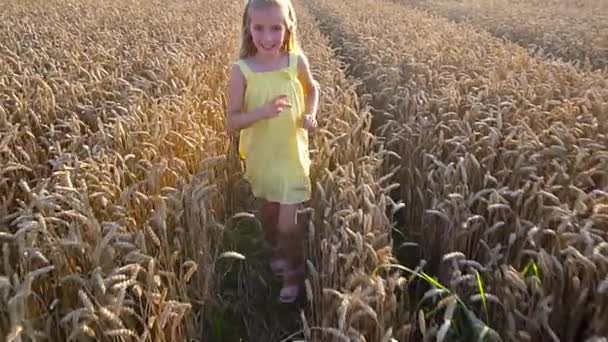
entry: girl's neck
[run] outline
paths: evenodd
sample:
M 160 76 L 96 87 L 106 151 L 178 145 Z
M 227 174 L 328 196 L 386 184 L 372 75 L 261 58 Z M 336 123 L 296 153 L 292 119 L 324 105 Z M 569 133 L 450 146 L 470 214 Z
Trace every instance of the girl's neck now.
M 262 67 L 266 67 L 275 66 L 283 64 L 286 54 L 285 52 L 281 52 L 274 55 L 265 55 L 257 53 L 251 56 L 251 58 L 255 63 L 256 64 Z

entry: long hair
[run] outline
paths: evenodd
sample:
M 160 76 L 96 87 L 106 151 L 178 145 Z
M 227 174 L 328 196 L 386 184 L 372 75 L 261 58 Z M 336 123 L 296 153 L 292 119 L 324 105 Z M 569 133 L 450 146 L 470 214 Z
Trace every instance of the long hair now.
M 293 6 L 290 0 L 246 0 L 247 2 L 244 9 L 242 18 L 241 41 L 239 56 L 241 58 L 246 58 L 257 53 L 257 49 L 254 44 L 250 29 L 250 9 L 260 9 L 272 6 L 278 6 L 283 12 L 284 16 L 286 19 L 286 32 L 285 39 L 281 47 L 281 51 L 291 53 L 296 53 L 300 51 L 300 47 L 297 38 L 296 30 L 297 26 L 297 20 Z

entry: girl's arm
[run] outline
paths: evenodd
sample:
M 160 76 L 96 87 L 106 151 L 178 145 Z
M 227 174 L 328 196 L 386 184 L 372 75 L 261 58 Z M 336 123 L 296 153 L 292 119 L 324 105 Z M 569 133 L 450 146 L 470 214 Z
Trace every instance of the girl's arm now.
M 314 120 L 318 109 L 319 95 L 319 85 L 317 81 L 313 77 L 311 73 L 308 60 L 306 56 L 300 53 L 298 60 L 298 77 L 304 89 L 305 97 L 305 115 L 311 115 Z
M 291 105 L 285 100 L 285 96 L 279 96 L 268 103 L 249 112 L 242 112 L 243 100 L 245 92 L 245 79 L 238 65 L 233 65 L 231 71 L 227 96 L 227 109 L 226 128 L 229 134 L 251 126 L 259 120 L 271 118 L 276 116 L 285 108 Z

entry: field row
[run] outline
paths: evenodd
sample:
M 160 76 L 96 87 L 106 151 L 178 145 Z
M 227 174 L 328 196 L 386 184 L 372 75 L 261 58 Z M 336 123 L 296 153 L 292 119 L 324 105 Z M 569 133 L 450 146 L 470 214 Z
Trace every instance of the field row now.
M 466 22 L 481 30 L 486 30 L 496 36 L 508 39 L 544 56 L 562 59 L 584 68 L 588 65 L 592 68 L 605 70 L 608 66 L 608 8 L 578 8 L 567 4 L 551 4 L 544 5 L 525 2 L 514 2 L 506 0 L 487 1 L 473 0 L 437 0 L 431 1 L 409 0 L 401 0 L 403 2 L 436 14 L 444 16 L 456 22 Z
M 405 203 L 400 228 L 406 250 L 400 255 L 406 263 L 409 249 L 417 248 L 413 254 L 425 260 L 427 272 L 437 275 L 446 288 L 432 293 L 447 300 L 457 295 L 501 336 L 520 341 L 556 336 L 566 341 L 608 334 L 603 323 L 608 317 L 605 307 L 608 270 L 608 142 L 606 126 L 608 81 L 598 73 L 582 71 L 532 58 L 525 50 L 464 26 L 458 26 L 397 4 L 367 0 L 347 1 L 315 0 L 310 6 L 349 66 L 349 71 L 363 81 L 363 92 L 369 94 L 378 119 L 378 132 L 386 138 L 386 146 L 401 156 L 401 169 L 396 179 L 400 185 L 400 197 Z M 418 332 L 430 336 L 447 333 L 450 324 L 459 325 L 447 335 L 462 337 L 481 328 L 477 320 L 463 326 L 463 315 L 455 314 L 454 319 L 432 321 Z
M 306 1 L 296 0 L 300 33 L 306 54 L 310 56 L 311 64 L 323 91 L 320 117 L 322 125 L 321 131 L 312 137 L 315 148 L 313 167 L 313 180 L 317 185 L 311 204 L 315 214 L 309 235 L 309 256 L 314 268 L 311 273 L 312 294 L 310 312 L 302 327 L 312 327 L 310 334 L 305 334 L 308 341 L 379 341 L 393 337 L 401 341 L 406 341 L 408 327 L 401 318 L 397 295 L 403 285 L 403 279 L 398 276 L 373 276 L 374 271 L 381 265 L 393 263 L 390 213 L 396 208 L 388 194 L 394 185 L 388 181 L 391 168 L 386 166 L 385 160 L 392 158 L 389 151 L 385 150 L 381 141 L 371 134 L 372 115 L 365 101 L 356 94 L 358 80 L 345 76 L 343 67 L 335 56 L 327 37 L 322 35 L 315 19 L 310 12 Z
M 238 41 L 238 21 L 230 13 L 238 10 L 238 4 L 141 2 L 54 1 L 50 3 L 28 2 L 3 6 L 0 30 L 0 102 L 3 113 L 0 159 L 2 178 L 0 185 L 0 239 L 3 261 L 0 271 L 0 335 L 8 340 L 29 340 L 110 339 L 173 340 L 202 334 L 195 315 L 210 297 L 213 264 L 222 234 L 214 220 L 225 214 L 225 201 L 209 190 L 215 186 L 221 190 L 227 179 L 219 173 L 193 175 L 204 170 L 207 158 L 223 155 L 228 145 L 223 130 L 223 104 L 217 90 L 225 86 L 225 67 L 231 52 L 223 40 Z
M 515 0 L 511 2 L 516 5 L 523 4 L 529 4 L 537 6 L 540 8 L 559 7 L 569 11 L 584 14 L 596 13 L 594 14 L 602 13 L 606 14 L 608 10 L 608 3 L 602 0 Z

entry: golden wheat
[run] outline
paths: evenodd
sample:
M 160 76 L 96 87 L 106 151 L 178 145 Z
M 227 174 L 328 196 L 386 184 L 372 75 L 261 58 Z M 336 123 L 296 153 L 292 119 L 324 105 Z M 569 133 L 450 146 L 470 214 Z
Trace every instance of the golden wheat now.
M 605 172 L 607 139 L 604 122 L 608 92 L 605 75 L 600 72 L 587 72 L 534 59 L 523 50 L 462 26 L 456 26 L 395 4 L 362 0 L 348 3 L 323 1 L 313 1 L 323 25 L 350 65 L 349 70 L 364 82 L 364 91 L 370 94 L 378 118 L 377 130 L 387 138 L 386 145 L 401 156 L 400 191 L 406 206 L 401 221 L 403 234 L 418 242 L 420 257 L 430 262 L 426 267 L 438 274 L 443 283 L 453 283 L 459 296 L 481 299 L 481 306 L 471 303 L 488 323 L 510 339 L 522 334 L 536 337 L 555 336 L 571 339 L 580 327 L 584 316 L 605 317 L 605 310 L 594 303 L 598 281 L 608 270 L 600 258 L 590 258 L 595 247 L 607 239 L 605 222 L 592 215 L 591 208 L 608 200 L 605 195 L 608 183 Z M 442 322 L 425 322 L 420 315 L 419 334 L 429 337 L 438 333 Z M 535 293 L 534 302 L 513 298 L 514 288 L 521 288 L 524 279 L 526 289 Z M 505 267 L 511 265 L 521 270 L 513 284 L 504 282 Z M 467 259 L 449 263 L 441 262 L 442 254 L 463 252 Z M 605 335 L 605 328 L 591 321 L 585 334 Z M 580 240 L 568 249 L 559 242 L 570 232 Z M 570 297 L 567 290 L 571 285 L 578 291 L 586 289 L 578 299 Z M 554 233 L 556 239 L 542 239 L 533 233 L 542 231 Z M 553 298 L 552 310 L 533 310 L 547 304 L 547 298 Z M 527 270 L 531 262 L 539 272 Z
M 606 334 L 608 197 L 607 89 L 605 74 L 536 60 L 523 50 L 461 26 L 456 26 L 394 4 L 358 0 L 352 3 L 318 0 L 296 3 L 301 39 L 323 91 L 318 134 L 312 136 L 314 195 L 309 207 L 301 213 L 309 216 L 307 307 L 299 314 L 302 330 L 291 335 L 314 341 L 449 340 L 464 316 L 474 331 L 496 337 L 472 312 L 510 340 L 558 338 L 575 341 L 579 329 L 590 340 Z M 204 340 L 208 333 L 202 327 L 216 288 L 215 262 L 225 258 L 250 261 L 241 251 L 221 249 L 224 231 L 238 220 L 254 220 L 252 197 L 243 181 L 233 139 L 223 134 L 226 75 L 238 44 L 240 4 L 204 1 L 168 2 L 138 0 L 130 3 L 71 1 L 66 2 L 1 4 L 0 48 L 0 242 L 2 246 L 0 285 L 0 335 L 9 340 Z M 407 274 L 388 272 L 402 249 L 415 250 L 423 260 Z M 405 239 L 392 248 L 393 217 L 397 217 Z M 415 274 L 437 287 L 428 291 L 413 279 Z M 436 311 L 426 312 L 421 303 L 432 303 Z M 441 284 L 422 271 L 437 272 Z
M 190 310 L 199 310 L 210 294 L 213 272 L 202 274 L 192 267 L 182 273 L 178 265 L 195 262 L 207 269 L 212 268 L 221 239 L 220 228 L 214 221 L 224 216 L 225 202 L 216 192 L 203 191 L 213 184 L 219 190 L 226 184 L 219 172 L 195 174 L 218 164 L 205 162 L 206 158 L 224 154 L 228 141 L 222 134 L 222 98 L 217 92 L 225 86 L 225 68 L 231 50 L 221 50 L 225 38 L 236 43 L 238 32 L 237 20 L 231 14 L 239 5 L 221 6 L 210 2 L 166 3 L 147 1 L 105 3 L 100 7 L 86 0 L 44 4 L 27 3 L 4 6 L 1 32 L 3 47 L 0 52 L 2 127 L 1 152 L 2 174 L 0 207 L 3 247 L 3 273 L 15 281 L 3 285 L 2 305 L 9 309 L 0 314 L 0 334 L 11 339 L 41 339 L 62 340 L 87 336 L 102 340 L 114 339 L 173 340 L 203 334 Z M 199 301 L 195 308 L 185 294 Z M 52 313 L 40 315 L 49 307 Z M 207 30 L 207 25 L 220 30 Z
M 390 220 L 386 215 L 395 205 L 387 195 L 390 183 L 386 184 L 387 176 L 382 173 L 382 162 L 389 152 L 383 149 L 381 141 L 371 133 L 371 114 L 366 107 L 365 101 L 356 95 L 357 81 L 346 77 L 326 38 L 321 35 L 316 22 L 302 2 L 296 2 L 303 42 L 323 91 L 320 119 L 320 133 L 312 138 L 315 148 L 312 177 L 317 186 L 311 203 L 313 214 L 309 235 L 309 262 L 312 298 L 309 314 L 303 324 L 310 327 L 311 340 L 380 340 L 393 337 L 392 326 L 397 325 L 396 288 L 399 277 L 375 277 L 371 274 L 381 265 L 393 261 L 390 251 Z M 342 300 L 336 301 L 336 296 Z
M 501 0 L 487 1 L 467 0 L 463 1 L 441 0 L 428 1 L 404 0 L 403 2 L 416 6 L 432 13 L 447 17 L 457 22 L 469 23 L 482 30 L 486 30 L 497 36 L 513 41 L 542 55 L 566 60 L 581 67 L 589 67 L 606 70 L 608 66 L 608 26 L 606 19 L 608 9 L 605 5 L 600 3 L 594 4 L 590 1 L 581 1 L 581 6 L 560 2 L 543 3 L 545 0 L 536 3 L 525 1 L 514 2 Z

